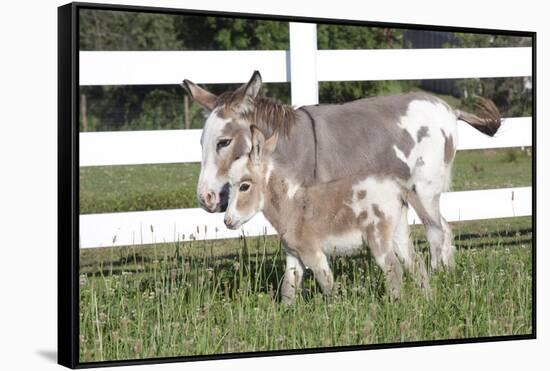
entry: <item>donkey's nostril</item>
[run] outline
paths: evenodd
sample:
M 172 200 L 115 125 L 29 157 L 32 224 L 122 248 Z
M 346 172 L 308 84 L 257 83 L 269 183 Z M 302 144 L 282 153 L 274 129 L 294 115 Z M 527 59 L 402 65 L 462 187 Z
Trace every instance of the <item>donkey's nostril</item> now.
M 211 212 L 219 211 L 219 198 L 217 194 L 216 193 L 212 191 L 207 191 L 209 192 L 201 192 L 199 195 L 199 200 L 200 204 L 206 211 Z
M 232 224 L 232 219 L 230 217 L 226 217 L 224 220 L 225 225 L 227 226 L 231 226 Z

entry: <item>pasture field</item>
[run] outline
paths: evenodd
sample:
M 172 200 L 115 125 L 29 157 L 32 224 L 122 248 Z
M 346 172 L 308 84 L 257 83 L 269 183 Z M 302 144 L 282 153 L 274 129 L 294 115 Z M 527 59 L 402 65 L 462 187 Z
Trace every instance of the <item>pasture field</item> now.
M 327 298 L 321 295 L 312 276 L 307 274 L 303 291 L 294 306 L 287 307 L 278 303 L 278 288 L 284 271 L 284 257 L 279 239 L 275 236 L 211 241 L 189 241 L 167 244 L 90 249 L 80 250 L 80 358 L 82 362 L 307 348 L 521 334 L 532 333 L 532 226 L 530 217 L 452 223 L 457 249 L 455 270 L 451 273 L 435 272 L 430 276 L 431 296 L 425 297 L 406 274 L 401 299 L 395 303 L 388 298 L 382 273 L 368 253 L 368 249 L 356 256 L 331 258 L 337 286 L 334 295 Z M 198 168 L 195 164 L 175 165 L 81 168 L 81 203 L 82 213 L 185 207 L 197 207 L 194 194 Z M 459 190 L 531 185 L 531 158 L 528 152 L 513 150 L 487 151 L 460 151 L 455 162 L 453 190 Z M 429 258 L 423 228 L 414 225 L 412 233 L 416 248 L 427 262 Z
M 200 163 L 174 164 L 86 167 L 80 169 L 80 208 L 82 214 L 127 211 L 185 208 L 197 208 L 196 187 L 200 170 Z M 454 162 L 452 191 L 459 191 L 473 189 L 482 189 L 523 186 L 531 185 L 532 178 L 530 149 L 523 151 L 515 148 L 505 150 L 486 150 L 458 151 Z
M 278 286 L 283 274 L 284 260 L 279 241 L 276 237 L 237 239 L 225 241 L 198 241 L 153 246 L 88 249 L 81 251 L 80 299 L 80 361 L 120 360 L 138 358 L 195 355 L 366 344 L 521 334 L 528 334 L 532 332 L 531 231 L 531 218 L 514 218 L 483 222 L 463 222 L 456 226 L 456 269 L 451 273 L 440 272 L 430 276 L 432 295 L 427 299 L 407 274 L 400 301 L 391 303 L 386 293 L 382 272 L 367 253 L 351 257 L 332 258 L 337 289 L 333 297 L 325 298 L 319 292 L 313 277 L 306 278 L 303 294 L 294 306 L 288 308 L 277 301 Z M 420 228 L 414 227 L 417 247 L 426 259 L 428 254 Z

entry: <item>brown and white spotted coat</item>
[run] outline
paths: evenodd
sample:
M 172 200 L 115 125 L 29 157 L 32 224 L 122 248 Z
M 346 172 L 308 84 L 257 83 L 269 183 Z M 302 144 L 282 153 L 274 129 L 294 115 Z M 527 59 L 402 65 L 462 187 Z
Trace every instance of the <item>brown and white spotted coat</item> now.
M 411 245 L 403 250 L 394 245 L 395 230 L 405 221 L 401 220 L 406 203 L 407 191 L 398 182 L 374 176 L 362 178 L 348 178 L 323 184 L 295 188 L 281 172 L 273 166 L 272 154 L 278 138 L 277 133 L 265 142 L 262 132 L 253 126 L 249 154 L 234 162 L 229 171 L 231 186 L 228 207 L 225 214 L 225 223 L 230 229 L 238 228 L 259 212 L 263 212 L 265 216 L 277 231 L 283 240 L 287 256 L 285 275 L 281 290 L 283 302 L 290 303 L 294 301 L 296 289 L 301 283 L 305 267 L 312 270 L 323 292 L 329 294 L 333 288 L 334 277 L 327 260 L 327 255 L 339 255 L 352 253 L 367 244 L 380 267 L 385 273 L 390 294 L 395 298 L 399 296 L 402 272 L 400 257 L 407 269 L 413 272 L 425 289 L 428 285 L 426 271 L 422 263 L 416 257 Z
M 266 138 L 278 132 L 279 140 L 272 156 L 273 167 L 287 182 L 289 196 L 296 194 L 301 188 L 341 180 L 349 181 L 374 177 L 390 183 L 395 182 L 408 191 L 407 203 L 413 207 L 422 220 L 430 246 L 431 265 L 434 269 L 441 265 L 452 268 L 454 250 L 451 230 L 440 212 L 439 197 L 449 186 L 452 165 L 458 141 L 456 125 L 459 118 L 487 135 L 494 135 L 500 124 L 500 115 L 492 102 L 482 99 L 480 116 L 454 109 L 438 98 L 424 93 L 411 93 L 362 99 L 346 103 L 308 106 L 296 108 L 276 103 L 258 95 L 261 85 L 260 73 L 255 72 L 249 82 L 238 89 L 216 96 L 187 80 L 182 84 L 186 91 L 199 103 L 211 112 L 205 124 L 201 140 L 202 148 L 201 171 L 197 188 L 197 196 L 201 207 L 210 212 L 222 212 L 227 205 L 229 189 L 229 169 L 245 155 L 251 140 L 251 126 L 256 125 Z M 399 245 L 398 250 L 406 251 L 410 245 L 406 215 L 402 215 L 394 236 L 394 244 Z

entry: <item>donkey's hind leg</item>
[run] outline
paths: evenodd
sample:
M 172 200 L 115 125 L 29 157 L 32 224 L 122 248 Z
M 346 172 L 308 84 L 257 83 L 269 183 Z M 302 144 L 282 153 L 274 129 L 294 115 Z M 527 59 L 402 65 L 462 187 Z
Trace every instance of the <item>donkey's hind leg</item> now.
M 425 227 L 426 234 L 430 247 L 431 264 L 432 270 L 436 270 L 441 262 L 445 268 L 451 270 L 454 266 L 454 253 L 455 249 L 452 245 L 452 233 L 448 224 L 441 214 L 440 209 L 440 198 L 441 192 L 434 192 L 428 184 L 416 184 L 411 192 L 409 193 L 408 200 L 416 211 Z
M 452 230 L 450 226 L 446 220 L 441 216 L 441 220 L 445 235 L 441 257 L 443 264 L 446 268 L 446 269 L 450 270 L 454 269 L 455 262 L 454 257 L 455 252 L 456 248 L 453 244 L 453 235 Z
M 393 244 L 394 250 L 403 263 L 405 268 L 410 272 L 413 268 L 413 259 L 414 251 L 410 237 L 410 233 L 409 226 L 407 218 L 408 207 L 405 203 L 401 208 L 401 211 L 399 216 L 399 220 L 396 225 L 395 231 L 393 237 Z
M 403 262 L 405 269 L 411 273 L 417 283 L 425 293 L 429 293 L 429 282 L 426 268 L 423 260 L 421 256 L 415 252 L 413 243 L 411 239 L 408 218 L 408 204 L 404 203 L 401 208 L 401 215 L 393 236 L 393 244 L 394 250 L 401 261 Z
M 402 270 L 401 265 L 393 248 L 393 236 L 400 217 L 399 211 L 391 212 L 387 210 L 382 210 L 373 204 L 374 210 L 375 218 L 368 218 L 363 236 L 367 241 L 369 248 L 377 263 L 385 275 L 388 288 L 390 294 L 393 299 L 398 299 L 400 296 L 400 291 L 402 280 Z

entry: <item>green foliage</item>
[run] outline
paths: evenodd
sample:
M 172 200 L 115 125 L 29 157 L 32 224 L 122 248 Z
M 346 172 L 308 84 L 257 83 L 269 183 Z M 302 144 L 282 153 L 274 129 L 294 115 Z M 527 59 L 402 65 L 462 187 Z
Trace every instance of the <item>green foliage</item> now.
M 183 43 L 185 49 L 192 50 L 289 50 L 288 22 L 232 18 L 191 16 L 181 16 L 174 20 L 178 39 Z M 290 103 L 290 91 L 289 84 L 264 84 L 262 88 L 262 94 L 271 97 L 284 103 Z M 214 84 L 205 87 L 214 93 L 218 94 L 230 89 L 236 89 L 239 85 L 232 84 Z M 203 127 L 204 119 L 201 123 L 194 122 L 193 126 Z M 223 68 L 224 61 L 220 61 L 220 68 Z
M 404 30 L 398 29 L 357 26 L 346 25 L 318 24 L 317 39 L 318 49 L 377 49 L 398 48 L 402 47 Z
M 288 29 L 288 22 L 253 20 L 234 18 L 191 16 L 180 16 L 175 19 L 174 25 L 177 31 L 177 37 L 181 42 L 185 49 L 192 50 L 287 50 L 289 46 Z
M 532 45 L 531 38 L 527 37 L 511 36 L 506 35 L 488 34 L 462 33 L 455 33 L 455 36 L 458 41 L 458 47 L 478 48 L 499 47 L 531 47 Z
M 528 87 L 531 83 L 531 77 L 520 78 L 495 78 L 459 80 L 458 85 L 462 93 L 462 108 L 471 111 L 475 111 L 475 96 L 481 96 L 489 98 L 493 100 L 504 117 L 513 117 L 530 116 L 532 113 L 532 95 L 531 91 Z M 531 47 L 531 38 L 513 36 L 497 35 L 467 34 L 457 33 L 456 37 L 459 47 L 471 48 L 476 47 Z
M 317 39 L 318 49 L 371 49 L 400 48 L 403 44 L 403 30 L 395 29 L 357 26 L 325 24 L 319 24 L 317 31 Z M 418 85 L 416 82 L 389 81 L 351 81 L 347 82 L 323 82 L 319 84 L 319 101 L 323 103 L 341 103 L 365 97 L 405 91 L 409 90 Z
M 80 50 L 289 50 L 288 22 L 220 17 L 186 16 L 118 11 L 82 10 L 80 14 Z M 114 130 L 135 130 L 183 127 L 183 90 L 178 86 L 99 86 L 95 87 L 81 87 L 81 94 L 85 94 L 87 99 L 87 126 L 80 129 L 91 131 Z M 525 89 L 529 81 L 521 78 L 507 79 L 471 79 L 459 81 L 458 85 L 463 95 L 460 105 L 463 109 L 473 110 L 472 96 L 479 95 L 488 97 L 494 100 L 504 116 L 530 116 L 532 99 L 530 91 Z M 405 30 L 375 27 L 323 24 L 319 24 L 317 35 L 318 49 L 372 49 L 404 47 Z M 319 100 L 323 103 L 340 103 L 364 97 L 417 90 L 420 86 L 420 81 L 351 81 L 347 82 L 323 82 L 319 84 Z M 530 46 L 531 39 L 498 35 L 456 34 L 457 47 L 468 47 Z M 278 84 L 265 84 L 262 90 L 263 94 L 284 103 L 290 103 L 290 87 L 288 83 Z M 200 129 L 204 122 L 204 111 L 193 102 L 189 112 L 191 127 Z M 230 84 L 214 84 L 206 87 L 218 93 L 237 86 Z M 223 68 L 224 60 L 219 60 L 219 68 Z
M 460 108 L 468 111 L 475 112 L 476 108 L 477 98 L 479 96 L 490 98 L 494 101 L 503 117 L 514 117 L 531 116 L 532 112 L 532 95 L 531 90 L 525 87 L 530 84 L 531 78 L 517 78 L 503 78 L 475 79 L 459 80 L 457 84 L 463 93 Z
M 288 50 L 288 22 L 235 19 L 219 17 L 183 16 L 111 11 L 83 10 L 80 15 L 80 50 L 277 50 Z M 94 131 L 119 130 L 135 130 L 183 128 L 183 90 L 178 86 L 102 86 L 98 87 L 81 87 L 80 93 L 86 95 L 88 125 L 85 129 L 81 124 L 81 130 Z M 288 84 L 265 84 L 262 90 L 264 94 L 289 104 L 290 90 Z M 198 105 L 191 103 L 189 113 L 191 128 L 200 128 L 204 123 L 204 112 Z M 229 84 L 217 84 L 209 87 L 212 91 L 220 93 L 236 86 Z M 219 68 L 223 68 L 222 60 Z
M 80 13 L 80 50 L 168 50 L 181 48 L 181 41 L 176 38 L 176 33 L 174 22 L 177 16 L 171 15 L 145 13 L 83 9 Z
M 182 128 L 183 116 L 183 106 L 180 101 L 179 104 L 172 104 L 173 95 L 164 90 L 153 90 L 147 95 L 145 97 L 142 104 L 143 114 L 138 117 L 135 122 L 141 128 L 146 130 L 167 128 L 171 129 L 176 128 Z
M 142 130 L 147 129 L 172 129 L 184 127 L 183 114 L 183 92 L 180 86 L 85 86 L 80 88 L 80 94 L 86 94 L 88 119 L 88 131 Z M 190 118 L 196 118 L 198 109 L 194 108 L 190 113 Z M 81 121 L 81 131 L 84 129 Z
M 391 81 L 369 81 L 323 82 L 319 83 L 319 101 L 322 103 L 343 103 L 362 98 L 382 95 L 393 94 L 418 90 L 419 81 Z

